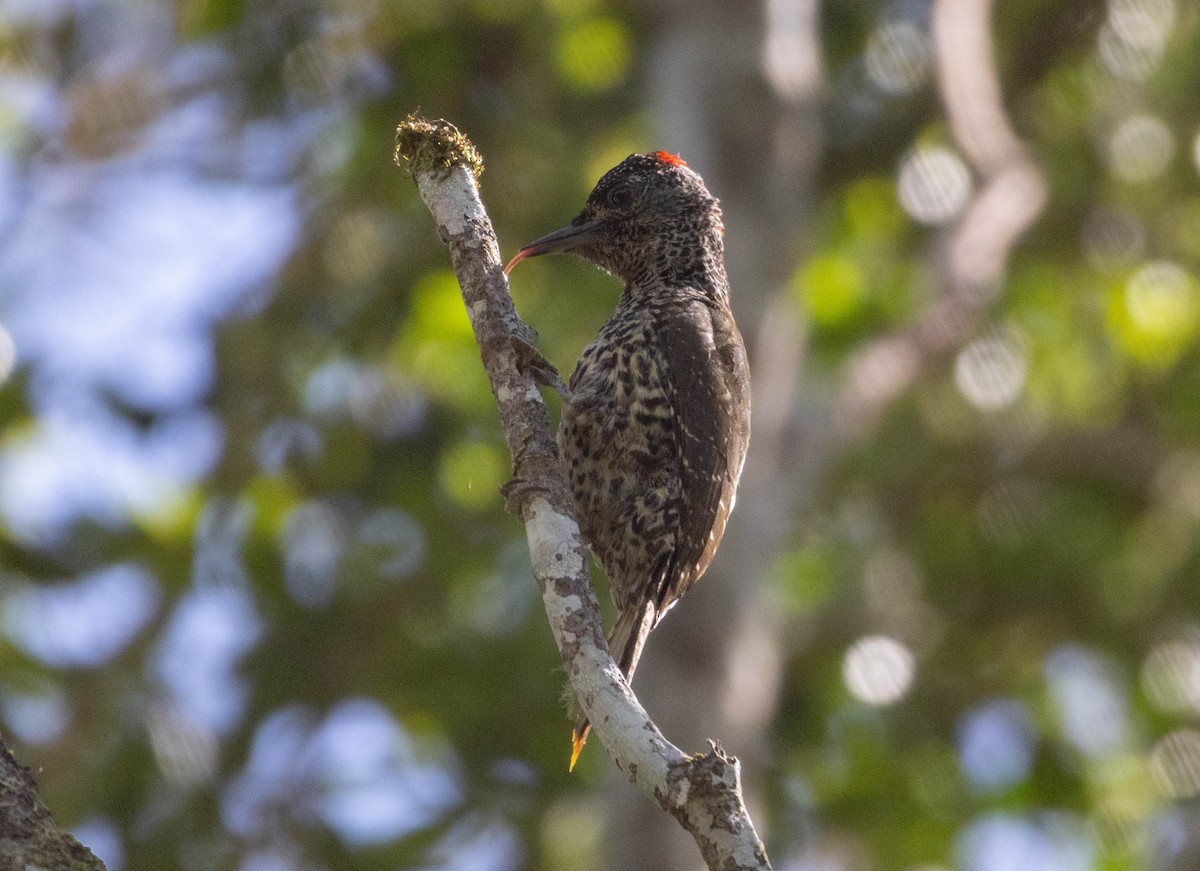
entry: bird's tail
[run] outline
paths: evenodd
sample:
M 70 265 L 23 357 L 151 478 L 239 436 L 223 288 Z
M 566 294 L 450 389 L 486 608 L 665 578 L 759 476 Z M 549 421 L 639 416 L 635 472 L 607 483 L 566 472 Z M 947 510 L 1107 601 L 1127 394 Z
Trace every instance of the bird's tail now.
M 654 625 L 656 612 L 652 602 L 647 602 L 639 605 L 629 606 L 621 611 L 608 637 L 609 650 L 627 681 L 631 680 L 647 638 Z M 569 770 L 573 769 L 590 731 L 590 723 L 585 715 L 581 715 L 575 724 L 572 737 L 572 752 Z

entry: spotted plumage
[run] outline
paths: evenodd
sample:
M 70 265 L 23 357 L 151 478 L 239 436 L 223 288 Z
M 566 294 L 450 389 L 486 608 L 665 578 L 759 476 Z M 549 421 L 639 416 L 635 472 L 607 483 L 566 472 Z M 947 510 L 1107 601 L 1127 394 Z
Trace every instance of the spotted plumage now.
M 624 290 L 615 311 L 583 353 L 570 380 L 557 438 L 578 507 L 583 534 L 606 572 L 619 614 L 608 643 L 623 673 L 631 678 L 649 631 L 706 570 L 717 549 L 733 504 L 749 438 L 749 371 L 743 344 L 729 308 L 720 208 L 698 175 L 672 154 L 633 154 L 603 177 L 572 224 L 521 249 L 508 268 L 525 258 L 559 250 L 578 254 L 625 280 Z M 589 724 L 582 718 L 576 723 L 573 762 L 586 736 Z

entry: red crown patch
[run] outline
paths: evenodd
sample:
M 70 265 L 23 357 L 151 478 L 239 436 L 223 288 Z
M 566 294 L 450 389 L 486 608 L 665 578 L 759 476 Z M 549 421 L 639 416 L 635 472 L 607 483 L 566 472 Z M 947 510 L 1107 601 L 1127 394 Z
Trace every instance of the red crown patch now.
M 662 163 L 674 166 L 688 167 L 687 163 L 677 155 L 661 150 L 654 153 L 654 156 Z

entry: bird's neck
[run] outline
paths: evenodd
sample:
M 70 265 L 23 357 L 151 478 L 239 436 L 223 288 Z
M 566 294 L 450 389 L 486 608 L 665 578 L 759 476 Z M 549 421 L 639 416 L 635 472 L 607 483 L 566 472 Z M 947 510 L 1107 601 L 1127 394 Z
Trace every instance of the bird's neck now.
M 684 241 L 666 240 L 637 259 L 623 265 L 617 274 L 626 282 L 622 298 L 628 302 L 634 302 L 646 297 L 655 297 L 672 288 L 686 289 L 693 295 L 698 292 L 716 302 L 727 302 L 728 283 L 725 271 L 723 243 L 720 224 L 709 228 L 705 228 L 698 237 Z

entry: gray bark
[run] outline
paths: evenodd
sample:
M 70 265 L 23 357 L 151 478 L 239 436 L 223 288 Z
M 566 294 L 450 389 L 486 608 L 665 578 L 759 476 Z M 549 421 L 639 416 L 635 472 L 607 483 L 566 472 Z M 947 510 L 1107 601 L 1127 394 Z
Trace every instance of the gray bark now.
M 104 864 L 70 834 L 58 828 L 39 795 L 31 772 L 17 761 L 0 739 L 0 869 L 20 871 L 104 871 Z

